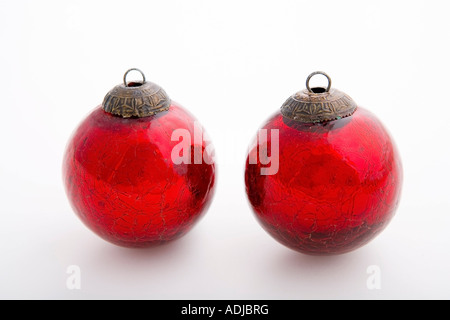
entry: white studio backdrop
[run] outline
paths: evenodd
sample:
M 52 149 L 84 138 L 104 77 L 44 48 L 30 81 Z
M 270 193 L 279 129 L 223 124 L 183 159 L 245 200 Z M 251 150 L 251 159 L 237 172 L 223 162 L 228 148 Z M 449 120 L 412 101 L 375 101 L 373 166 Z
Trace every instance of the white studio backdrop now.
M 450 104 L 448 99 L 450 63 L 450 21 L 447 17 L 450 7 L 447 1 L 78 1 L 0 1 L 0 87 L 2 107 L 0 174 L 0 298 L 80 299 L 84 298 L 219 299 L 450 298 L 450 261 L 449 132 Z M 404 184 L 401 204 L 396 216 L 387 229 L 368 245 L 352 253 L 330 257 L 310 257 L 292 251 L 275 242 L 257 223 L 247 203 L 243 178 L 246 149 L 261 123 L 277 110 L 288 96 L 304 87 L 307 74 L 321 69 L 331 76 L 335 87 L 347 93 L 359 104 L 374 112 L 390 130 L 400 150 L 404 168 Z M 133 250 L 116 247 L 98 238 L 81 223 L 72 211 L 64 193 L 61 177 L 62 153 L 71 133 L 88 112 L 100 103 L 107 91 L 122 81 L 123 72 L 132 67 L 142 68 L 149 80 L 162 86 L 171 97 L 192 112 L 206 128 L 216 148 L 218 175 L 215 197 L 207 214 L 187 236 L 168 245 L 147 250 Z M 77 265 L 81 272 L 81 289 L 67 288 L 68 267 Z M 380 287 L 374 288 L 367 284 L 373 270 L 380 270 Z M 314 84 L 324 84 L 318 76 Z

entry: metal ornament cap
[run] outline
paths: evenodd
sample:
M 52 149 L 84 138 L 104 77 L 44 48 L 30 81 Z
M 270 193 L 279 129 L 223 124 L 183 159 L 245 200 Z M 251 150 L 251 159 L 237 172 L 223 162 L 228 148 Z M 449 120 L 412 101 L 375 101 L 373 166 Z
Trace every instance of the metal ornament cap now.
M 350 116 L 355 112 L 357 106 L 353 99 L 346 94 L 338 90 L 331 87 L 331 79 L 325 72 L 317 71 L 310 74 L 306 81 L 306 85 L 307 89 L 297 92 L 287 99 L 281 107 L 281 112 L 283 116 L 296 121 L 304 123 L 314 123 L 325 122 L 339 119 Z M 327 88 L 319 87 L 310 88 L 309 82 L 312 77 L 318 74 L 324 75 L 328 80 L 328 84 Z
M 150 116 L 160 112 L 168 110 L 170 105 L 171 101 L 166 92 L 158 85 L 154 83 L 146 81 L 145 76 L 140 69 L 132 68 L 125 73 L 123 83 L 116 86 L 106 94 L 102 104 L 103 111 L 125 118 L 137 117 L 140 118 Z M 136 71 L 140 72 L 143 78 L 141 82 L 127 82 L 126 78 L 129 72 Z

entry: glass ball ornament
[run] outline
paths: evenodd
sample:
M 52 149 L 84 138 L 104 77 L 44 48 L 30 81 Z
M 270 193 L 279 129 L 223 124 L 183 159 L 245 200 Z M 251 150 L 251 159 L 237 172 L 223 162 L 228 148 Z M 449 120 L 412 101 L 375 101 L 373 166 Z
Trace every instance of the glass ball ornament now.
M 211 203 L 214 191 L 215 173 L 212 144 L 205 138 L 203 128 L 191 114 L 176 102 L 172 101 L 161 87 L 145 80 L 144 74 L 138 69 L 129 69 L 124 76 L 124 83 L 115 87 L 106 95 L 102 104 L 96 108 L 82 121 L 68 142 L 63 161 L 63 177 L 65 189 L 69 200 L 75 212 L 85 225 L 102 238 L 114 244 L 127 247 L 149 247 L 179 238 L 188 232 L 203 215 Z M 127 74 L 133 70 L 141 72 L 143 81 L 127 82 Z
M 296 93 L 286 100 L 282 107 L 264 123 L 249 150 L 245 171 L 245 182 L 248 199 L 257 219 L 265 230 L 279 242 L 290 248 L 306 254 L 317 255 L 341 254 L 354 250 L 366 244 L 380 233 L 388 224 L 394 215 L 399 203 L 402 183 L 402 166 L 398 151 L 392 138 L 378 118 L 369 111 L 357 105 L 348 95 L 331 87 L 331 79 L 324 72 L 314 72 L 307 78 L 306 89 Z M 327 88 L 318 87 L 310 88 L 309 81 L 316 74 L 326 75 L 328 82 Z

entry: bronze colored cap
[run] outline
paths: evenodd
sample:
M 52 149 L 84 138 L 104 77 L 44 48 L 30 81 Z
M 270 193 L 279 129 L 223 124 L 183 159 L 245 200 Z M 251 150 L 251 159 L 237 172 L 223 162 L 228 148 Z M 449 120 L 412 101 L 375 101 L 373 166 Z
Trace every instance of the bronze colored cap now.
M 171 102 L 170 99 L 164 90 L 156 84 L 146 81 L 143 72 L 138 69 L 134 68 L 129 70 L 124 74 L 123 84 L 119 84 L 107 93 L 102 104 L 103 110 L 114 115 L 120 116 L 124 118 L 137 117 L 147 117 L 163 111 L 168 110 Z M 143 78 L 142 82 L 127 82 L 126 78 L 129 72 L 134 70 L 140 72 Z
M 353 99 L 346 94 L 336 89 L 331 88 L 331 79 L 326 73 L 319 71 L 310 74 L 306 81 L 306 85 L 307 89 L 296 93 L 287 99 L 281 107 L 281 111 L 282 115 L 290 119 L 304 123 L 315 123 L 335 120 L 350 116 L 355 112 L 357 106 Z M 310 88 L 309 83 L 310 79 L 317 74 L 321 74 L 327 77 L 328 81 L 328 85 L 327 88 L 319 87 Z

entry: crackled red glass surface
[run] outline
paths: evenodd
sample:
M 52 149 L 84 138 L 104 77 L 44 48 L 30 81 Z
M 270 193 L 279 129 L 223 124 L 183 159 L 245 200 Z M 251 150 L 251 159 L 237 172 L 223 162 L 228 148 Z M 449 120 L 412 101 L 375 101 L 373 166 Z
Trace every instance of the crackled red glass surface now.
M 261 169 L 272 164 L 261 164 L 259 156 L 256 164 L 250 164 L 247 157 L 245 177 L 247 195 L 257 218 L 265 230 L 277 240 L 288 247 L 304 253 L 320 255 L 346 253 L 367 243 L 385 228 L 393 216 L 398 205 L 402 179 L 402 167 L 397 150 L 390 136 L 379 120 L 367 110 L 359 107 L 351 117 L 319 124 L 304 124 L 283 117 L 279 111 L 263 125 L 262 129 L 267 129 L 267 139 L 262 135 L 250 150 L 249 157 L 255 157 L 260 148 L 274 161 L 276 155 L 269 155 L 273 144 L 271 129 L 279 130 L 279 171 L 272 175 L 261 175 Z
M 80 125 L 69 142 L 65 154 L 63 168 L 63 176 L 67 194 L 74 210 L 83 222 L 97 234 L 106 240 L 118 245 L 130 247 L 144 247 L 158 244 L 178 238 L 190 230 L 207 209 L 213 196 L 215 169 L 207 142 L 203 139 L 195 139 L 195 118 L 179 105 L 173 102 L 168 110 L 149 117 L 126 119 L 106 113 L 99 105 Z M 171 157 L 172 149 L 183 140 L 172 141 L 171 136 L 175 129 L 180 129 L 190 134 L 190 163 L 174 164 Z M 203 156 L 201 163 L 194 163 L 195 154 Z

